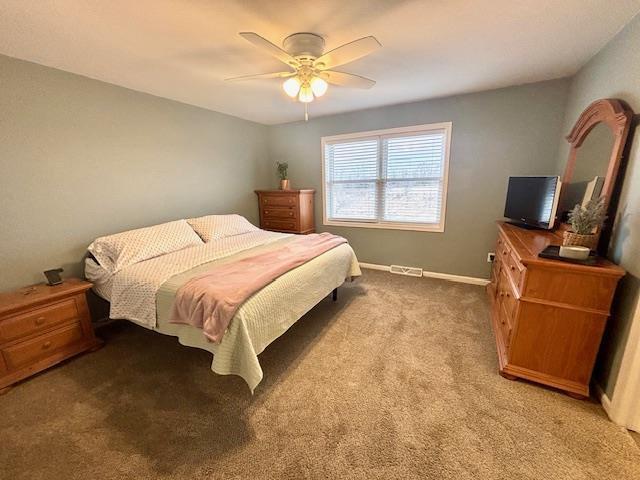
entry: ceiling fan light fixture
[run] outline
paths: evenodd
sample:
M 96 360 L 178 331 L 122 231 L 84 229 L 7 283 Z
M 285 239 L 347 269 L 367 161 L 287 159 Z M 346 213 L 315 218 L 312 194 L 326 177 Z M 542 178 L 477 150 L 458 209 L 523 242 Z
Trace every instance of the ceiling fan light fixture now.
M 298 96 L 298 100 L 303 103 L 309 103 L 313 101 L 314 99 L 314 95 L 312 90 L 309 84 L 304 84 L 300 89 L 299 95 Z
M 323 79 L 319 77 L 313 77 L 310 83 L 310 86 L 314 95 L 317 97 L 322 97 L 327 91 L 328 87 L 328 83 Z
M 301 90 L 301 83 L 297 77 L 292 77 L 283 82 L 282 88 L 289 97 L 295 98 Z

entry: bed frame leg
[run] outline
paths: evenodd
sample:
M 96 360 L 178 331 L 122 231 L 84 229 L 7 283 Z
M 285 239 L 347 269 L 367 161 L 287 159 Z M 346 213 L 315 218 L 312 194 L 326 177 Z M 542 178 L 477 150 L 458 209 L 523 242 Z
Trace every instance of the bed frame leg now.
M 338 297 L 338 290 L 336 287 L 332 292 L 332 299 L 334 302 L 337 301 Z

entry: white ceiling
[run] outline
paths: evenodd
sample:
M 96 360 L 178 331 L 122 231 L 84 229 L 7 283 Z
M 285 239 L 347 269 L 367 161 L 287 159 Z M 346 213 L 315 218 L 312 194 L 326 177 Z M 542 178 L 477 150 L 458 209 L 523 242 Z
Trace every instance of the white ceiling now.
M 222 81 L 226 77 L 281 70 L 282 63 L 266 55 L 236 34 L 241 31 L 255 31 L 278 45 L 288 34 L 306 30 L 325 36 L 328 50 L 365 35 L 375 35 L 384 47 L 368 57 L 337 69 L 377 79 L 377 85 L 369 91 L 331 87 L 326 95 L 310 105 L 310 115 L 315 116 L 562 77 L 573 74 L 640 10 L 640 0 L 312 0 L 1 0 L 0 5 L 0 53 L 266 124 L 301 120 L 303 107 L 284 95 L 277 80 L 230 83 Z

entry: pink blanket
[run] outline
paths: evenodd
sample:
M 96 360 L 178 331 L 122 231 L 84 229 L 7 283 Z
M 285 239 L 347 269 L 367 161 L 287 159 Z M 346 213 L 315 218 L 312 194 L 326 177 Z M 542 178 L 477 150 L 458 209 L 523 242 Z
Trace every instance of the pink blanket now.
M 287 272 L 339 245 L 347 242 L 344 238 L 327 233 L 301 236 L 279 248 L 218 266 L 191 279 L 178 289 L 171 314 L 171 323 L 187 324 L 201 328 L 208 339 L 216 343 L 220 342 L 231 320 L 240 306 L 244 302 L 253 294 Z

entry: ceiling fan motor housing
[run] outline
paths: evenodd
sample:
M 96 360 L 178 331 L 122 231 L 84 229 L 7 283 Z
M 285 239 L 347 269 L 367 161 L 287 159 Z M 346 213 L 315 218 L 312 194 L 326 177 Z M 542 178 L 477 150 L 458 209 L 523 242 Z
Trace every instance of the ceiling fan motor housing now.
M 311 33 L 296 33 L 289 36 L 284 39 L 283 44 L 284 49 L 286 52 L 300 60 L 307 59 L 311 61 L 321 56 L 324 50 L 325 42 L 321 36 Z

